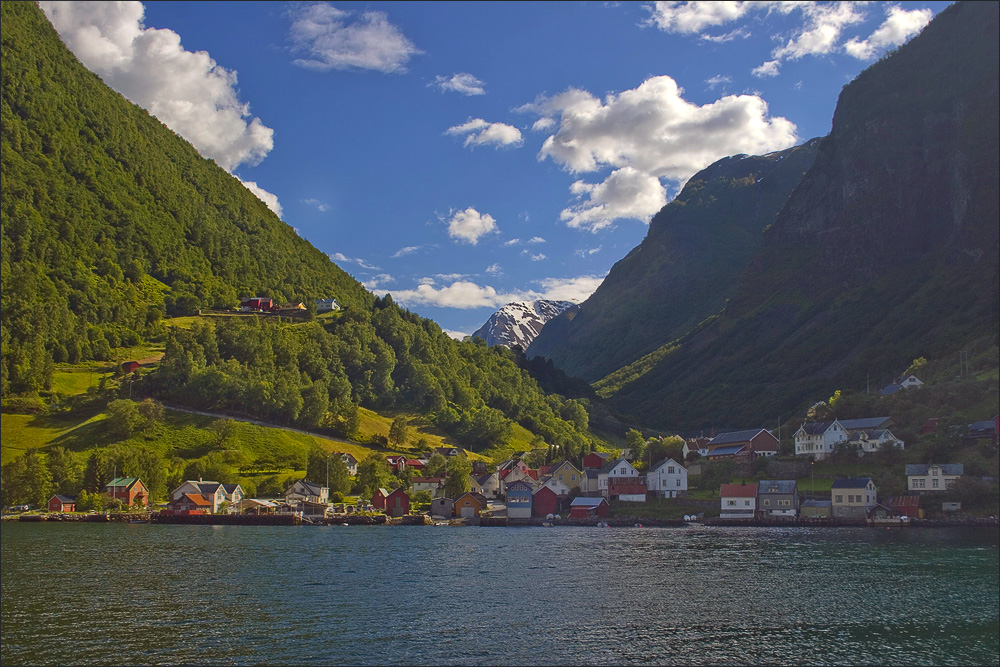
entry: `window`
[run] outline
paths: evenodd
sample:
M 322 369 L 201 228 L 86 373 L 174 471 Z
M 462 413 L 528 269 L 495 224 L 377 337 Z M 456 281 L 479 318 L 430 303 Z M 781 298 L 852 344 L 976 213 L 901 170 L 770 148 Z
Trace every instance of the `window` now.
M 765 506 L 769 506 L 770 504 L 770 500 L 768 499 L 764 499 L 763 503 Z
M 932 480 L 932 484 L 933 488 L 939 488 L 939 479 L 936 479 L 936 478 Z
M 736 505 L 736 501 L 734 500 L 730 500 L 728 501 L 727 502 L 727 506 L 734 506 Z
M 667 474 L 672 474 L 675 472 L 674 467 L 675 466 L 668 466 L 667 472 L 669 473 Z
M 945 488 L 951 488 L 954 484 L 955 480 L 953 479 L 946 479 L 945 482 Z
M 678 479 L 676 481 L 676 486 L 679 487 L 681 486 L 681 481 L 682 480 Z
M 931 469 L 931 475 L 933 476 L 937 476 L 939 473 L 939 469 L 935 467 Z
M 838 503 L 842 503 L 843 501 L 843 495 L 836 495 L 835 498 L 835 502 Z
M 749 500 L 745 500 L 744 502 L 744 506 L 749 506 L 751 505 L 751 501 Z

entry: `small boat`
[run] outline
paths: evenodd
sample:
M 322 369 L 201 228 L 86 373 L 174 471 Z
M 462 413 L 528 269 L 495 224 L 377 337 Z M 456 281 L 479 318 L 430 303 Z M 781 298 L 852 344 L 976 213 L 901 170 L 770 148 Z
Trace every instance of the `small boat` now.
M 546 521 L 547 522 L 543 522 L 542 526 L 545 527 L 552 527 L 554 524 L 552 522 Z

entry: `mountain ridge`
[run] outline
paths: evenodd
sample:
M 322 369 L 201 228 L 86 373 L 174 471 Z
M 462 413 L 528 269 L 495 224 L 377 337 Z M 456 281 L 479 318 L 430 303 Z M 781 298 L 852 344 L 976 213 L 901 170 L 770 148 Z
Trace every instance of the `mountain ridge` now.
M 562 313 L 577 306 L 573 302 L 556 300 L 512 301 L 497 311 L 478 329 L 472 334 L 472 338 L 481 338 L 489 345 L 501 345 L 512 348 L 517 347 L 525 351 L 548 322 Z

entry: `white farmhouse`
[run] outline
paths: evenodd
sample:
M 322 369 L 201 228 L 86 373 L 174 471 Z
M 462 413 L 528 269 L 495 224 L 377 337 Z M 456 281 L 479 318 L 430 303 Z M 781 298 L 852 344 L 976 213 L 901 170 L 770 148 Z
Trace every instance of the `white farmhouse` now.
M 657 497 L 670 498 L 678 497 L 687 491 L 687 469 L 672 459 L 668 458 L 649 470 L 646 475 L 647 489 Z

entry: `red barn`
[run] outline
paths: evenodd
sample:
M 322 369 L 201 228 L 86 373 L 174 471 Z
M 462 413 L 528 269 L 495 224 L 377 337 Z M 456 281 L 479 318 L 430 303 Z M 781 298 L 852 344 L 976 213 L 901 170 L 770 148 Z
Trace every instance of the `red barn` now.
M 272 312 L 278 310 L 278 305 L 274 303 L 272 299 L 268 297 L 254 297 L 241 300 L 241 311 L 255 311 Z
M 582 462 L 584 469 L 600 469 L 608 462 L 610 455 L 603 452 L 591 452 L 583 458 Z
M 533 494 L 533 514 L 537 517 L 545 517 L 549 514 L 554 514 L 558 512 L 559 508 L 559 500 L 557 494 L 549 487 L 543 486 Z
M 410 508 L 410 500 L 406 491 L 402 489 L 396 489 L 388 495 L 385 501 L 386 506 L 384 511 L 388 515 L 394 517 L 398 517 L 409 514 Z
M 609 506 L 607 499 L 600 497 L 577 497 L 571 502 L 570 518 L 582 519 L 602 517 L 607 517 Z
M 123 372 L 127 374 L 131 373 L 138 372 L 140 365 L 138 361 L 127 361 L 122 363 L 121 367 Z
M 48 502 L 48 512 L 75 512 L 76 496 L 54 495 Z

